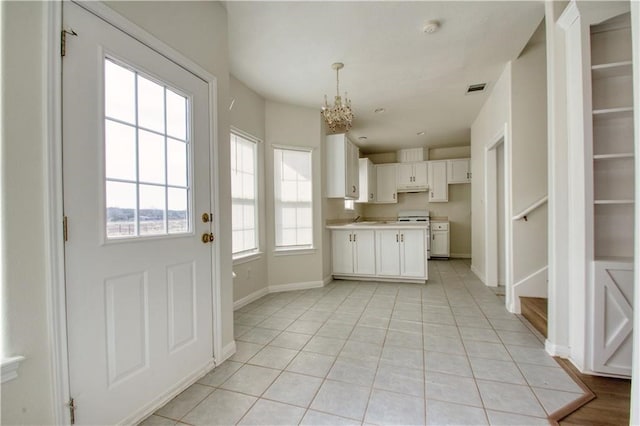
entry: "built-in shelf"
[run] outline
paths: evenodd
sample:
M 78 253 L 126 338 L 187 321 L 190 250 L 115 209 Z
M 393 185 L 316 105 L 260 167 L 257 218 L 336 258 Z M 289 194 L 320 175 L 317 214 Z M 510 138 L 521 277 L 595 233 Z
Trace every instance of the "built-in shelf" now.
M 633 107 L 620 107 L 616 108 L 597 109 L 593 110 L 593 114 L 594 118 L 603 117 L 601 118 L 610 117 L 617 117 L 630 116 L 633 112 Z
M 634 200 L 627 199 L 623 200 L 600 199 L 599 199 L 595 200 L 594 199 L 594 204 L 599 205 L 621 205 L 634 204 Z
M 621 62 L 609 63 L 594 65 L 592 67 L 592 73 L 593 79 L 609 78 L 613 77 L 628 76 L 632 75 L 632 61 L 623 61 Z
M 634 257 L 626 257 L 618 256 L 620 257 L 610 256 L 599 256 L 601 257 L 596 256 L 594 259 L 595 262 L 613 262 L 628 263 L 633 264 L 634 259 L 632 258 Z
M 596 160 L 619 159 L 630 158 L 634 158 L 634 154 L 632 153 L 619 153 L 615 154 L 597 154 L 593 156 L 593 159 Z

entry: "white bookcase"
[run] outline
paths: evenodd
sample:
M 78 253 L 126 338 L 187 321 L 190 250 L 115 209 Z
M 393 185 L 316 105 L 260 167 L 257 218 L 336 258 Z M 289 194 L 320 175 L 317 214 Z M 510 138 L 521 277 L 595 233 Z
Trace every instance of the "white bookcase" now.
M 635 173 L 634 169 L 632 52 L 630 19 L 628 13 L 590 27 L 592 130 L 592 171 L 593 181 L 591 187 L 593 206 L 593 268 L 590 311 L 592 316 L 591 368 L 594 372 L 618 375 L 631 375 L 632 324 L 633 320 L 632 294 L 633 285 L 634 209 L 634 189 Z

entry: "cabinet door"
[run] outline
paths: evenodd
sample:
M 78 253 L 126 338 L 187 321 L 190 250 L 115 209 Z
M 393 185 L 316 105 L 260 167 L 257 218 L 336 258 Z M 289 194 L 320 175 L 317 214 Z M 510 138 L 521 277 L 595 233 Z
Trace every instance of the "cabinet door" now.
M 413 174 L 414 168 L 412 163 L 399 163 L 397 166 L 397 189 L 405 189 L 410 188 L 414 186 L 413 179 Z
M 414 230 L 402 229 L 400 232 L 400 264 L 401 266 L 400 275 L 404 277 L 413 277 L 420 278 L 425 277 L 426 267 L 426 253 L 425 240 L 426 236 L 424 230 Z
M 355 202 L 362 203 L 370 203 L 375 202 L 375 196 L 377 184 L 375 170 L 375 165 L 367 158 L 359 158 L 359 197 Z
M 375 231 L 376 247 L 376 275 L 385 276 L 400 276 L 399 242 L 399 230 L 384 229 Z
M 470 163 L 469 159 L 453 159 L 448 161 L 448 183 L 451 184 L 466 183 L 470 183 L 471 179 L 470 170 Z
M 376 202 L 381 203 L 397 203 L 396 164 L 383 164 L 376 166 L 377 182 L 377 195 Z
M 432 231 L 431 252 L 431 257 L 449 257 L 449 235 L 448 231 Z
M 347 184 L 346 191 L 349 198 L 355 199 L 359 198 L 359 149 L 357 146 L 347 139 Z
M 334 230 L 332 233 L 332 250 L 333 270 L 333 274 L 352 274 L 354 270 L 353 265 L 353 252 L 352 235 L 351 231 Z
M 432 161 L 428 162 L 428 173 L 429 171 L 428 179 L 430 187 L 429 194 L 429 202 L 448 202 L 447 169 L 447 163 L 446 159 L 441 161 Z
M 426 187 L 428 182 L 428 178 L 427 163 L 425 162 L 419 162 L 414 164 L 414 177 L 413 182 L 414 186 L 422 188 Z
M 354 274 L 371 275 L 375 275 L 375 239 L 373 230 L 361 230 L 353 232 L 353 244 L 354 248 L 353 252 L 354 262 Z

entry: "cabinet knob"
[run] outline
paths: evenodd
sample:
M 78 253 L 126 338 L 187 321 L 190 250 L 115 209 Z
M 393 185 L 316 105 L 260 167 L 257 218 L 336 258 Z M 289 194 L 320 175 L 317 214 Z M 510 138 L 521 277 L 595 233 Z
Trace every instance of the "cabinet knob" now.
M 393 193 L 393 199 L 396 199 L 396 193 Z
M 356 191 L 356 187 L 354 186 L 352 186 L 352 193 L 355 193 Z

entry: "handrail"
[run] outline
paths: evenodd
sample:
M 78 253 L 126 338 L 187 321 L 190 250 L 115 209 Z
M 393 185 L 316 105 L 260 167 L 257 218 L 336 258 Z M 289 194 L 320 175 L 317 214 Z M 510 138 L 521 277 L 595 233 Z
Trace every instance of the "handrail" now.
M 544 197 L 532 204 L 521 212 L 521 213 L 512 217 L 514 221 L 523 219 L 527 222 L 527 215 L 531 213 L 533 211 L 544 204 L 548 201 L 548 195 L 545 195 Z

